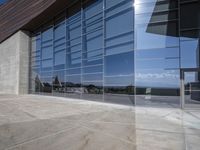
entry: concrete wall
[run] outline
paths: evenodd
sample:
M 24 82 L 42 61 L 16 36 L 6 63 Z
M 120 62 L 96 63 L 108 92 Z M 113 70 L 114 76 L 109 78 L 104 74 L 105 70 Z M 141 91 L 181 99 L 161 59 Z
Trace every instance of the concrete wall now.
M 27 33 L 23 31 L 19 31 L 13 35 L 9 38 L 1 43 L 0 44 L 0 94 L 24 94 L 28 93 L 28 89 L 29 67 L 29 61 L 30 43 L 30 39 Z

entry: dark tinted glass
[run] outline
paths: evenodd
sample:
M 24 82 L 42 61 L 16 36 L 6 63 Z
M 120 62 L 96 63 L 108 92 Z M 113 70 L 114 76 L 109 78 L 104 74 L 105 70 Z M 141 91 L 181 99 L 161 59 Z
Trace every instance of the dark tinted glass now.
M 180 21 L 181 29 L 186 29 L 199 28 L 200 26 L 200 1 L 197 1 L 195 2 L 182 4 L 180 8 Z

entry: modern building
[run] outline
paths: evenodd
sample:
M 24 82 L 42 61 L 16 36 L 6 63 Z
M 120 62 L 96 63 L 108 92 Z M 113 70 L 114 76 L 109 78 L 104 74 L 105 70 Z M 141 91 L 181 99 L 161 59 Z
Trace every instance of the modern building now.
M 200 0 L 194 0 L 89 0 L 11 0 L 0 6 L 0 81 L 1 93 L 28 94 L 26 93 L 66 97 L 129 105 L 163 107 L 180 107 L 184 108 L 193 107 L 200 107 L 200 50 L 199 46 L 200 32 Z

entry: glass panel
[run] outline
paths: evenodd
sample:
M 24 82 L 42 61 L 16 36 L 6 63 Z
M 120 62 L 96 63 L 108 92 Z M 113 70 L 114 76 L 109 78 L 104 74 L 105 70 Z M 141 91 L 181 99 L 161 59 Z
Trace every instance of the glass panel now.
M 47 46 L 49 47 L 43 47 L 42 50 L 42 59 L 46 59 L 54 57 L 53 56 L 53 47 L 51 46 Z
M 200 33 L 200 30 L 196 29 L 192 29 L 194 30 L 186 30 L 181 32 L 181 38 L 180 36 L 181 41 L 192 40 L 198 40 L 200 36 L 199 37 Z
M 76 75 L 72 76 L 66 75 L 66 80 L 65 78 L 66 82 L 66 86 L 65 88 L 66 96 L 69 97 L 76 98 L 80 98 L 82 92 L 81 83 L 81 77 L 80 75 Z
M 134 76 L 124 75 L 125 76 L 121 75 L 117 76 L 106 76 L 104 79 L 105 82 L 104 87 L 105 97 L 104 97 L 106 102 L 115 103 L 117 103 L 127 105 L 133 105 L 135 104 L 134 97 Z
M 106 51 L 105 55 L 106 54 L 107 55 L 111 55 L 123 53 L 131 51 L 133 51 L 133 45 L 132 40 L 131 42 L 127 42 L 127 43 L 120 44 L 106 48 L 105 52 Z
M 42 32 L 41 51 L 42 56 L 41 63 L 41 83 L 40 92 L 45 93 L 52 93 L 52 80 L 53 58 L 53 28 L 51 27 Z M 44 72 L 43 74 L 43 71 L 47 71 L 49 72 Z
M 124 105 L 128 105 L 130 106 L 135 105 L 135 98 L 134 94 L 130 95 L 126 94 L 116 94 L 114 93 L 118 93 L 118 91 L 126 91 L 123 93 L 130 93 L 131 90 L 132 92 L 133 87 L 130 87 L 130 89 L 125 88 L 127 87 L 123 88 L 124 87 L 116 88 L 109 88 L 105 87 L 104 90 L 105 91 L 112 91 L 113 93 L 106 92 L 104 95 L 105 102 L 112 103 L 120 104 Z M 126 92 L 127 91 L 129 92 Z
M 103 7 L 103 3 L 102 0 L 95 0 L 95 2 L 96 3 L 92 4 L 84 9 L 85 18 L 87 19 L 92 17 L 96 14 L 100 13 L 101 12 Z
M 92 101 L 102 100 L 103 98 L 103 87 L 101 82 L 84 82 L 82 83 L 83 91 L 82 98 L 85 99 L 94 100 Z
M 53 62 L 50 58 L 50 60 L 43 60 L 42 63 L 42 68 L 52 68 L 53 64 Z
M 41 82 L 40 79 L 40 68 L 31 68 L 32 70 L 30 78 L 30 88 L 29 89 L 31 93 L 39 93 L 40 91 Z
M 142 1 L 138 0 L 136 0 L 135 3 L 136 14 L 147 13 L 157 12 L 171 10 L 177 8 L 178 4 L 178 2 L 173 0 L 164 0 L 160 1 L 156 0 L 152 0 L 148 1 L 150 3 L 144 2 L 146 3 L 142 3 Z
M 87 51 L 89 51 L 102 48 L 103 44 L 103 39 L 102 32 L 100 29 L 100 31 L 94 33 L 93 32 L 91 37 L 91 34 L 86 36 L 86 41 L 85 39 L 86 44 L 85 47 L 86 45 Z
M 94 59 L 98 59 L 103 57 L 103 56 L 102 52 L 103 54 L 102 49 L 99 49 L 97 50 L 88 51 L 87 53 L 83 53 L 83 59 L 93 60 Z
M 29 79 L 30 78 L 29 92 L 34 93 L 39 93 L 40 91 L 41 82 L 40 79 L 40 70 L 41 66 L 40 62 L 41 58 L 41 36 L 39 33 L 34 36 L 33 35 L 32 41 L 31 54 L 30 59 L 31 63 L 30 68 L 31 66 L 30 70 L 31 69 L 30 75 Z
M 41 78 L 47 77 L 51 77 L 52 75 L 52 71 L 42 71 L 44 70 L 40 71 L 40 74 Z
M 136 50 L 135 53 L 135 57 L 137 60 L 152 59 L 163 59 L 174 58 L 178 58 L 179 56 L 179 48 L 163 48 L 161 49 L 152 49 L 140 50 Z
M 189 41 L 181 41 L 181 64 L 182 68 L 196 68 L 200 67 L 200 55 L 199 40 L 193 40 Z
M 65 77 L 64 77 L 65 75 L 65 71 L 54 71 L 53 80 L 53 95 L 58 96 L 64 96 L 65 90 L 65 79 L 64 81 Z
M 66 72 L 67 75 L 74 75 L 81 74 L 81 69 L 80 68 L 76 69 L 78 68 L 74 69 L 68 69 Z
M 76 55 L 81 55 L 81 53 L 77 53 L 79 54 L 69 54 L 67 56 L 67 65 L 66 63 L 68 69 L 69 68 L 80 67 L 81 65 L 81 57 L 76 56 L 77 57 L 75 58 L 72 57 L 76 57 L 74 56 Z
M 109 47 L 125 43 L 132 41 L 132 43 L 134 39 L 132 38 L 134 38 L 133 33 L 132 31 L 125 33 L 111 38 L 107 38 L 105 42 L 107 48 L 108 47 Z M 131 45 L 133 46 L 133 44 Z M 131 48 L 133 49 L 133 47 Z
M 121 75 L 117 76 L 105 76 L 104 81 L 105 79 L 105 85 L 108 86 L 119 86 L 119 87 L 121 86 L 126 87 L 135 85 L 134 84 L 134 79 L 133 75 Z
M 134 27 L 134 23 L 133 0 L 118 0 L 116 1 L 106 0 L 105 23 L 105 50 L 104 55 L 105 53 L 104 60 L 104 98 L 106 102 L 117 103 L 131 105 L 135 104 L 134 101 L 134 38 L 133 33 Z
M 34 80 L 30 79 L 29 78 L 30 82 L 29 80 L 30 83 L 29 90 L 30 93 L 35 94 L 39 94 L 40 90 L 40 80 L 38 80 L 38 78 Z
M 124 0 L 120 3 L 119 3 L 113 7 L 112 7 L 108 9 L 106 9 L 106 12 L 105 17 L 110 17 L 117 14 L 122 12 L 125 11 L 131 10 L 133 6 L 133 1 L 129 0 Z
M 52 93 L 52 77 L 47 77 L 49 78 L 41 78 L 41 83 L 40 92 L 45 93 L 50 93 L 48 94 Z
M 144 49 L 161 48 L 170 47 L 174 47 L 179 45 L 179 39 L 180 38 L 176 37 L 177 33 L 176 29 L 177 25 L 176 23 L 161 23 L 163 24 L 158 24 L 150 25 L 150 24 L 142 26 L 137 26 L 136 29 L 136 49 Z
M 166 12 L 162 12 L 150 14 L 139 14 L 135 15 L 136 24 L 144 24 L 153 23 L 161 21 L 174 20 L 178 18 L 178 14 L 177 11 L 168 11 Z
M 45 42 L 53 39 L 53 28 L 50 28 L 48 29 L 44 31 L 43 30 L 42 37 L 42 41 Z
M 60 24 L 55 27 L 54 28 L 54 40 L 57 40 L 62 38 L 65 37 L 65 25 L 66 24 L 62 23 Z
M 200 26 L 199 20 L 200 16 L 200 5 L 199 1 L 195 1 L 197 2 L 182 4 L 180 8 L 180 23 L 181 29 L 188 29 L 199 28 Z
M 118 4 L 121 4 L 119 3 L 125 1 L 123 0 L 114 0 L 116 1 L 110 0 L 106 0 L 106 8 L 109 8 Z
M 81 38 L 79 36 L 78 38 L 70 40 L 69 48 L 71 46 L 80 45 L 81 41 Z
M 65 51 L 61 51 L 56 53 L 55 54 L 55 58 L 54 62 L 55 60 L 54 64 L 55 66 L 63 64 L 64 66 L 65 64 L 65 59 L 66 61 L 65 55 L 66 57 Z
M 105 75 L 107 76 L 120 75 L 124 75 L 133 74 L 134 72 L 134 53 L 133 51 L 131 52 L 118 54 L 116 55 L 106 56 L 105 59 Z
M 135 75 L 136 97 L 136 105 L 156 106 L 161 107 L 159 106 L 171 107 L 173 104 L 173 107 L 179 107 L 180 101 L 180 78 L 179 74 L 180 62 L 180 53 L 178 31 L 179 33 L 178 24 L 178 1 L 170 0 L 164 0 L 160 1 L 156 0 L 136 0 L 135 3 L 135 68 Z
M 103 73 L 102 66 L 100 69 L 98 65 L 103 63 L 103 32 L 102 28 L 103 24 L 103 12 L 102 14 L 103 8 L 103 1 L 101 0 L 97 0 L 90 6 L 86 8 L 84 8 L 83 13 L 83 36 L 82 41 L 83 39 L 82 60 L 82 91 L 83 89 L 82 97 L 83 99 L 96 100 L 102 100 L 103 98 Z
M 185 104 L 186 106 L 184 107 L 196 107 L 200 108 L 200 72 L 185 72 L 185 84 L 184 82 L 185 90 Z
M 103 66 L 101 65 L 96 65 L 98 66 L 86 67 L 82 69 L 83 74 L 92 73 L 102 73 L 103 71 Z
M 179 59 L 164 59 L 160 58 L 162 59 L 155 59 L 149 60 L 151 59 L 147 60 L 149 59 L 145 60 L 137 60 L 137 62 L 135 63 L 138 69 L 138 70 L 147 69 L 155 69 L 153 68 L 162 69 L 178 69 L 179 67 Z
M 102 82 L 103 78 L 103 77 L 102 73 L 98 74 L 92 74 L 82 75 L 82 81 L 84 82 L 88 82 L 95 81 Z
M 137 93 L 136 101 L 137 105 L 144 105 L 159 106 L 163 105 L 167 107 L 172 107 L 169 105 L 172 105 L 176 107 L 180 104 L 180 99 L 179 95 L 180 91 L 179 89 L 180 85 L 180 81 L 179 70 L 168 70 L 160 69 L 154 68 L 156 69 L 151 69 L 141 70 L 136 68 L 135 80 L 136 88 L 136 95 Z
M 77 28 L 72 28 L 70 31 L 70 38 L 73 39 L 79 37 L 81 34 L 81 30 L 80 26 L 77 26 Z
M 106 20 L 106 37 L 108 38 L 119 35 L 120 34 L 128 32 L 133 30 L 133 11 L 127 11 L 129 12 L 124 12 L 107 19 Z
M 124 53 L 119 54 L 115 55 L 106 56 L 105 59 L 105 70 L 104 83 L 105 101 L 113 103 L 118 103 L 122 104 L 133 105 L 135 104 L 134 99 L 134 74 L 133 76 L 134 70 L 134 55 L 133 50 L 132 52 Z

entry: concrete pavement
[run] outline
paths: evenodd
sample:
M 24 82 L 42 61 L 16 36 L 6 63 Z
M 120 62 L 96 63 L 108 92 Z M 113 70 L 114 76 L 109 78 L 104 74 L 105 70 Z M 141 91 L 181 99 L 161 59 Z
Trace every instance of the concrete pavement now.
M 200 144 L 200 110 L 182 110 L 174 108 L 135 107 L 102 103 L 64 98 L 46 96 L 26 95 L 22 96 L 6 95 L 0 95 L 0 150 L 151 150 L 199 150 Z

